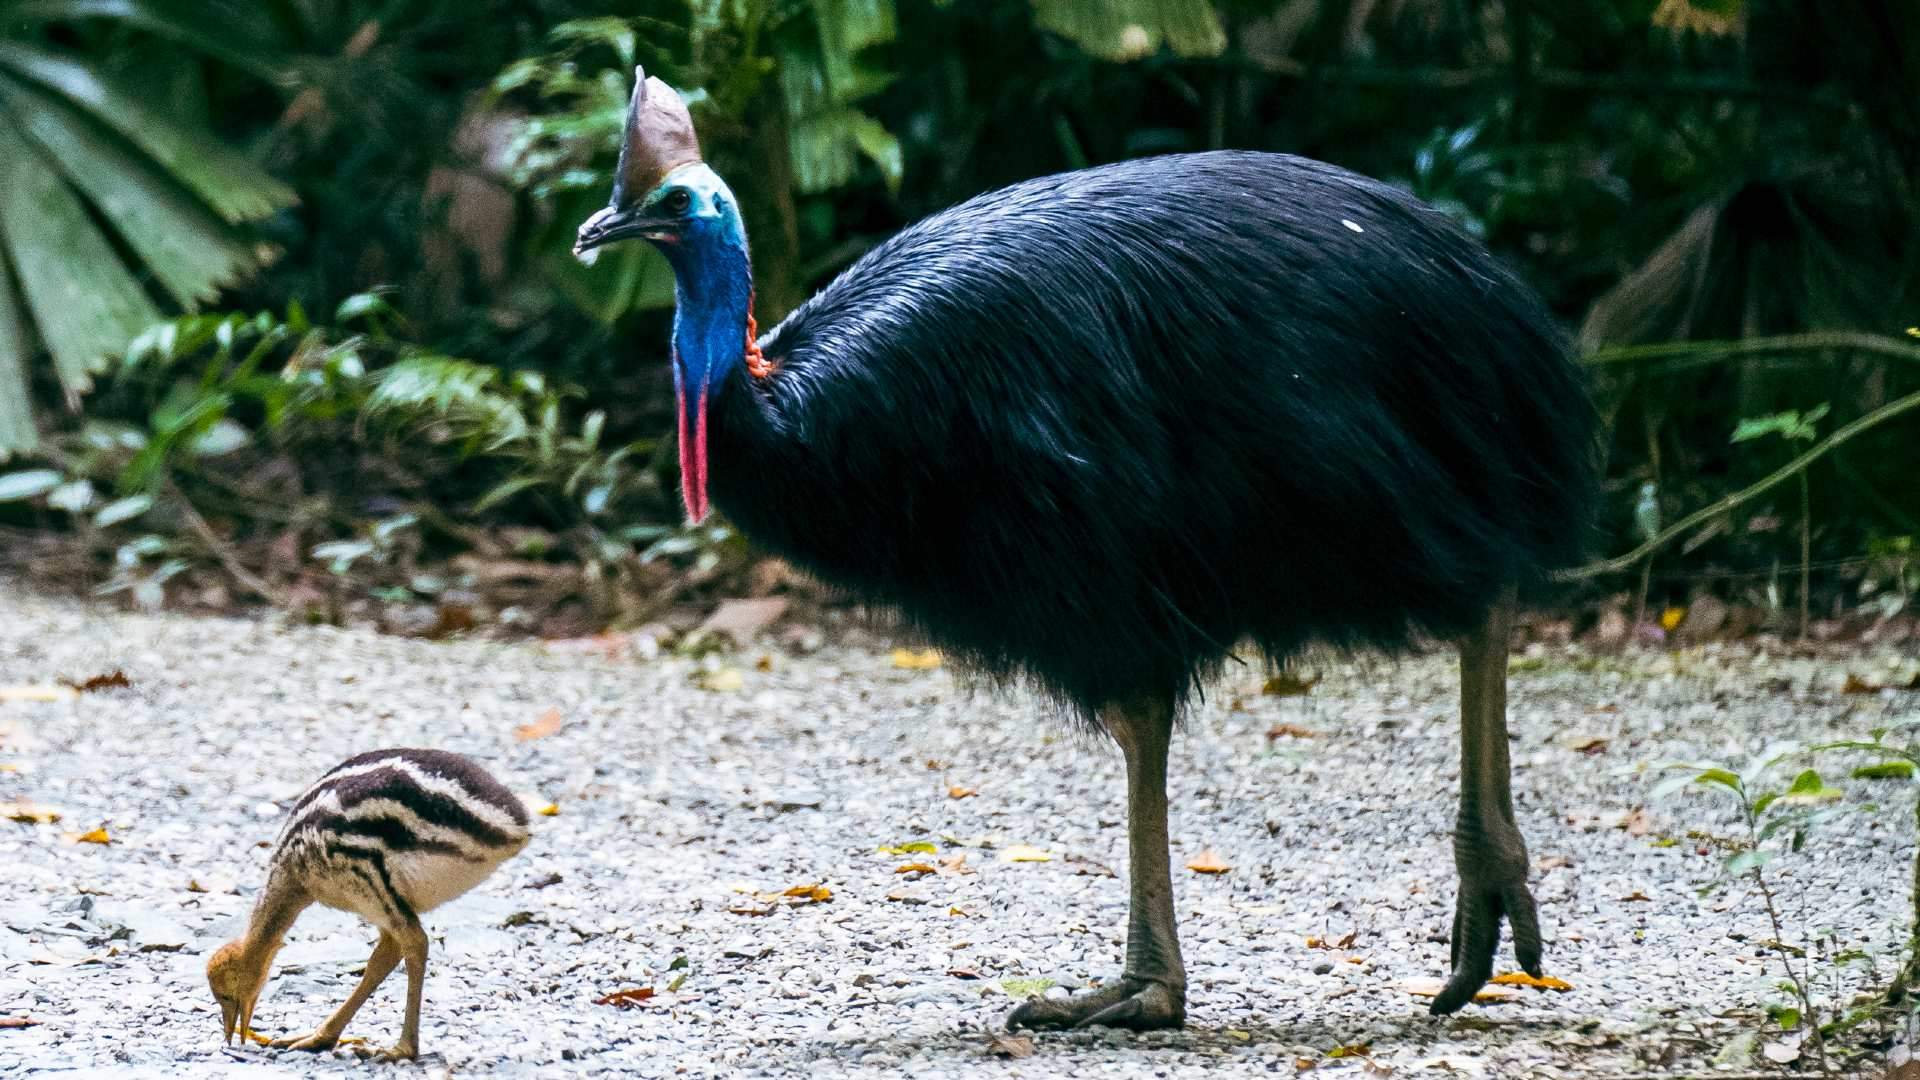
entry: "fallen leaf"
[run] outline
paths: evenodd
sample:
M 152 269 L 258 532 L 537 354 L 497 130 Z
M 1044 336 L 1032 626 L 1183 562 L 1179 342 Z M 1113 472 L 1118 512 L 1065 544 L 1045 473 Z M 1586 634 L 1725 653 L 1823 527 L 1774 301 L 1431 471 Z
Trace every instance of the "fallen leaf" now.
M 807 884 L 789 888 L 782 893 L 783 897 L 798 899 L 806 903 L 817 903 L 830 901 L 834 895 L 829 889 L 820 884 Z
M 897 647 L 891 654 L 892 665 L 897 668 L 911 670 L 932 670 L 942 666 L 943 660 L 938 650 L 932 649 L 917 651 Z
M 1188 869 L 1197 873 L 1212 874 L 1224 874 L 1229 872 L 1232 868 L 1217 851 L 1207 847 L 1185 864 Z
M 62 815 L 60 811 L 46 807 L 24 802 L 0 802 L 0 818 L 27 824 L 50 824 L 60 822 Z
M 558 816 L 560 809 L 556 803 L 548 803 L 537 810 L 538 816 L 551 817 Z
M 1252 1036 L 1250 1032 L 1245 1030 L 1228 1028 L 1224 1030 L 1224 1034 L 1239 1041 L 1245 1042 L 1250 1041 Z
M 1364 1057 L 1370 1055 L 1371 1051 L 1370 1044 L 1363 1043 L 1337 1046 L 1327 1052 L 1327 1057 L 1336 1058 Z
M 74 841 L 78 843 L 88 843 L 102 845 L 110 844 L 111 840 L 107 830 L 103 827 L 99 827 L 74 837 Z
M 1801 1052 L 1798 1043 L 1781 1040 L 1765 1043 L 1762 1048 L 1762 1054 L 1768 1060 L 1777 1064 L 1786 1064 L 1791 1063 L 1799 1059 Z
M 1284 672 L 1267 679 L 1262 685 L 1262 694 L 1286 697 L 1307 695 L 1321 681 L 1322 675 L 1317 673 L 1310 679 L 1302 679 L 1297 673 Z
M 951 977 L 963 980 L 977 980 L 983 978 L 982 974 L 977 970 L 972 968 L 951 968 L 946 973 Z
M 737 692 L 744 687 L 744 679 L 739 669 L 727 667 L 701 674 L 696 680 L 697 685 L 710 692 Z
M 962 876 L 977 873 L 973 868 L 966 866 L 966 855 L 962 853 L 940 859 L 936 872 L 941 876 Z
M 655 990 L 651 987 L 636 987 L 613 992 L 593 1000 L 595 1005 L 608 1005 L 621 1009 L 627 1009 L 637 1007 L 655 996 Z
M 1573 740 L 1569 745 L 1570 750 L 1589 756 L 1597 755 L 1605 751 L 1611 742 L 1607 737 L 1595 737 Z
M 1297 1072 L 1310 1071 L 1318 1067 L 1318 1060 L 1304 1057 L 1296 1057 L 1294 1060 L 1294 1066 Z
M 978 794 L 978 790 L 975 788 L 957 785 L 949 786 L 948 793 L 949 798 L 957 800 L 974 796 Z
M 1375 1077 L 1390 1077 L 1394 1071 L 1393 1066 L 1367 1059 L 1362 1061 L 1362 1071 L 1364 1075 Z
M 61 684 L 71 688 L 78 693 L 96 692 L 111 689 L 122 689 L 131 687 L 131 682 L 122 670 L 116 669 L 110 673 L 92 676 L 84 680 L 78 681 L 64 679 L 60 680 Z
M 1335 940 L 1330 940 L 1309 935 L 1305 940 L 1306 947 L 1329 950 L 1338 950 L 1350 948 L 1356 941 L 1358 931 L 1354 930 Z
M 667 989 L 669 993 L 674 993 L 679 991 L 684 984 L 689 974 L 687 971 L 681 971 L 675 978 L 671 980 Z
M 935 844 L 925 841 L 915 841 L 889 846 L 883 846 L 877 849 L 880 853 L 892 855 L 923 854 L 935 854 L 938 849 Z
M 1651 902 L 1651 898 L 1646 895 L 1641 891 L 1637 889 L 1629 895 L 1618 898 L 1622 902 Z
M 533 722 L 516 726 L 514 730 L 514 737 L 520 741 L 531 741 L 555 735 L 562 729 L 563 719 L 560 710 L 556 708 L 550 708 L 543 713 Z
M 972 917 L 970 912 L 964 910 L 957 906 L 950 906 L 947 913 L 949 916 Z
M 38 1025 L 42 1022 L 26 1017 L 0 1017 L 0 1029 L 20 1029 Z
M 988 1052 L 993 1055 L 1017 1059 L 1027 1058 L 1035 1054 L 1035 1041 L 1028 1035 L 991 1034 L 988 1046 Z
M 1681 607 L 1667 607 L 1662 613 L 1659 621 L 1660 625 L 1667 633 L 1671 633 L 1684 621 L 1686 614 L 1686 609 Z
M 1270 728 L 1266 734 L 1268 740 L 1273 741 L 1283 737 L 1298 738 L 1310 738 L 1317 737 L 1317 733 L 1301 726 L 1289 723 L 1279 723 Z
M 1567 992 L 1573 989 L 1572 984 L 1553 977 L 1537 977 L 1521 972 L 1510 972 L 1497 975 L 1491 980 L 1492 984 L 1515 986 L 1560 992 Z
M 1079 855 L 1070 854 L 1065 857 L 1065 861 L 1074 866 L 1076 876 L 1092 876 L 1112 878 L 1117 876 L 1111 868 L 1096 861 Z
M 552 872 L 527 884 L 525 888 L 536 890 L 543 889 L 562 882 L 563 878 L 559 872 Z
M 902 889 L 891 891 L 885 895 L 885 899 L 890 902 L 906 904 L 912 906 L 923 906 L 931 902 L 927 897 Z
M 1417 977 L 1401 981 L 1400 987 L 1412 996 L 1428 998 L 1437 996 L 1445 985 L 1445 980 L 1435 977 Z M 1474 996 L 1473 1001 L 1487 1003 L 1506 1002 L 1516 1000 L 1518 996 L 1517 992 L 1503 987 L 1488 986 L 1481 989 Z
M 1626 830 L 1631 836 L 1644 836 L 1650 831 L 1651 821 L 1643 807 L 1636 807 L 1615 822 L 1614 828 Z
M 1000 859 L 1005 862 L 1026 863 L 1050 862 L 1053 857 L 1045 850 L 1029 845 L 1013 845 L 1001 852 Z
M 11 702 L 50 702 L 66 700 L 76 697 L 78 692 L 71 687 L 54 685 L 17 685 L 0 687 L 0 703 Z
M 915 862 L 899 865 L 893 873 L 900 874 L 914 873 L 919 874 L 932 874 L 937 872 L 934 866 L 926 863 Z
M 1912 1058 L 1890 1070 L 1883 1080 L 1920 1080 L 1920 1058 Z

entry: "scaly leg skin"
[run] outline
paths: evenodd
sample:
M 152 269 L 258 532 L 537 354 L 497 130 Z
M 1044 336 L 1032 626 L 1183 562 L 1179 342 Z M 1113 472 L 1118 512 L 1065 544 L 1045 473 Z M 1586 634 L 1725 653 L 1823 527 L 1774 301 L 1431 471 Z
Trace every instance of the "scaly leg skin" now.
M 1185 973 L 1180 954 L 1172 896 L 1167 823 L 1166 770 L 1173 715 L 1171 700 L 1147 700 L 1106 708 L 1101 719 L 1124 753 L 1128 778 L 1130 875 L 1131 885 L 1126 968 L 1119 981 L 1091 992 L 1060 1000 L 1031 997 L 1008 1017 L 1008 1030 L 1104 1026 L 1143 1030 L 1181 1027 L 1185 1018 Z
M 1509 589 L 1491 609 L 1483 627 L 1461 644 L 1462 751 L 1461 796 L 1454 841 L 1459 893 L 1450 941 L 1451 977 L 1429 1007 L 1433 1015 L 1451 1014 L 1469 1002 L 1491 977 L 1503 917 L 1511 926 L 1517 960 L 1528 975 L 1541 976 L 1542 944 L 1535 903 L 1527 887 L 1528 855 L 1512 809 L 1506 714 L 1507 653 L 1514 608 L 1514 593 Z
M 408 925 L 394 932 L 399 954 L 405 963 L 408 985 L 408 995 L 402 1033 L 395 1046 L 385 1049 L 355 1048 L 361 1057 L 380 1062 L 410 1061 L 417 1057 L 419 1024 L 426 962 L 428 954 L 428 939 L 417 919 L 410 919 Z
M 309 1051 L 325 1051 L 333 1048 L 356 1013 L 400 961 L 400 950 L 396 938 L 382 931 L 360 982 L 346 1001 L 315 1031 L 305 1036 L 293 1036 L 273 1040 L 269 1045 L 273 1047 Z

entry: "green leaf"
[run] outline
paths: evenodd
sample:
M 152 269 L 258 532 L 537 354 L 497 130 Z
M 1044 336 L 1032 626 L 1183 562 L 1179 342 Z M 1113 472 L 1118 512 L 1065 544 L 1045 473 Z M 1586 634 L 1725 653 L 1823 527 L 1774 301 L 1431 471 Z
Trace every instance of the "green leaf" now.
M 117 355 L 134 336 L 161 317 L 71 190 L 10 125 L 0 124 L 0 236 L 15 269 L 43 343 L 54 358 L 56 372 L 71 398 L 87 392 L 110 356 Z
M 184 194 L 144 159 L 118 143 L 57 98 L 7 78 L 0 78 L 0 99 L 44 152 L 114 227 L 130 248 L 179 303 L 187 308 L 216 296 L 220 287 L 233 282 L 256 265 L 251 254 L 208 207 Z
M 1065 36 L 1091 55 L 1108 61 L 1127 62 L 1140 59 L 1156 51 L 1163 42 L 1181 57 L 1214 57 L 1223 53 L 1227 41 L 1214 6 L 1206 0 L 1033 0 L 1037 27 Z
M 0 242 L 0 461 L 4 461 L 13 454 L 31 450 L 37 446 L 38 438 L 30 404 L 30 385 L 27 373 L 27 363 L 30 353 L 30 339 L 24 313 L 16 300 L 14 281 L 4 253 L 5 244 Z
M 1727 859 L 1724 865 L 1725 873 L 1730 876 L 1740 876 L 1763 867 L 1772 860 L 1772 852 L 1759 849 L 1749 849 L 1736 853 Z
M 1812 769 L 1807 769 L 1798 774 L 1786 793 L 1790 795 L 1813 794 L 1822 790 L 1824 785 L 1817 771 Z
M 932 854 L 937 853 L 938 847 L 931 842 L 921 841 L 915 841 L 891 846 L 883 846 L 877 849 L 880 853 L 892 855 L 919 854 Z
M 1739 776 L 1725 769 L 1716 767 L 1706 769 L 1693 778 L 1696 784 L 1720 786 L 1736 794 L 1742 794 L 1745 788 Z
M 1859 779 L 1911 779 L 1915 774 L 1915 767 L 1912 762 L 1904 760 L 1893 760 L 1855 767 L 1850 776 Z
M 872 75 L 855 63 L 856 57 L 864 49 L 894 40 L 897 30 L 893 0 L 814 0 L 815 20 L 819 36 L 821 61 L 827 85 L 836 101 L 849 101 L 879 89 Z
M 1792 1031 L 1799 1025 L 1801 1014 L 1797 1007 L 1777 1005 L 1768 1007 L 1767 1011 L 1770 1018 L 1774 1020 L 1783 1031 Z
M 0 502 L 20 501 L 35 498 L 48 493 L 63 483 L 66 477 L 54 469 L 32 469 L 0 475 Z
M 852 179 L 857 164 L 856 153 L 866 156 L 878 166 L 890 189 L 897 189 L 902 170 L 901 151 L 898 140 L 875 120 L 856 109 L 842 108 L 810 115 L 789 126 L 789 146 L 797 185 L 803 193 L 818 194 L 842 186 Z
M 240 154 L 206 132 L 182 126 L 165 113 L 148 107 L 142 94 L 103 77 L 85 64 L 15 42 L 0 41 L 0 67 L 52 90 L 134 143 L 172 176 L 232 224 L 262 218 L 296 201 L 293 191 Z
M 106 528 L 139 517 L 152 508 L 154 501 L 151 496 L 143 493 L 120 499 L 102 508 L 94 517 L 94 523 L 97 527 Z
M 7 16 L 22 21 L 72 21 L 97 18 L 126 24 L 186 46 L 271 82 L 285 81 L 287 58 L 264 42 L 273 32 L 269 5 L 250 0 L 15 0 L 6 7 Z

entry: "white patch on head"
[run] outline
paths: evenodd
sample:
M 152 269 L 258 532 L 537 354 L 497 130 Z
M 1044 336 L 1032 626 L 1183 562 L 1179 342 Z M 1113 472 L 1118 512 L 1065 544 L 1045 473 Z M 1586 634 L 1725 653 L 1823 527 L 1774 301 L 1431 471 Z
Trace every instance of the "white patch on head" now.
M 1364 233 L 1364 228 L 1354 221 L 1347 219 L 1341 219 L 1341 224 L 1348 229 L 1355 233 Z

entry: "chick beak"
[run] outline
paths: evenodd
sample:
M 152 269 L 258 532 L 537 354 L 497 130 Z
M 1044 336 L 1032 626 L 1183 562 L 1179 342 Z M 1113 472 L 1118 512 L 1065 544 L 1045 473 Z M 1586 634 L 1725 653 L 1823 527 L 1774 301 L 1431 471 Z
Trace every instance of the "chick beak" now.
M 239 1016 L 239 1008 L 235 1003 L 224 1000 L 220 1002 L 223 1017 L 224 1034 L 223 1039 L 226 1045 L 232 1045 L 233 1039 Z
M 239 1034 L 243 1046 L 251 1040 L 251 1019 L 257 1000 L 257 996 L 248 999 L 241 1007 Z

